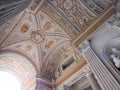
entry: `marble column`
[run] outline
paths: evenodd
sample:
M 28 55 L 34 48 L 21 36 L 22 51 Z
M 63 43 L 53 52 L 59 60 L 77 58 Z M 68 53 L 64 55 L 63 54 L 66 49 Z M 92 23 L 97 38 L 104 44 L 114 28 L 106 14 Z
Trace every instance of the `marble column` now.
M 94 76 L 94 75 L 90 69 L 89 70 L 89 66 L 88 68 L 84 70 L 85 74 L 85 75 L 89 81 L 91 86 L 92 86 L 93 90 L 101 90 L 101 88 L 98 83 Z
M 78 48 L 82 56 L 83 55 L 85 57 L 88 64 L 90 68 L 94 74 L 94 75 L 97 80 L 99 84 L 102 89 L 103 90 L 120 90 L 120 84 L 118 82 L 107 68 L 104 63 L 103 63 L 92 49 L 90 46 L 90 43 L 87 41 L 83 42 L 81 45 L 80 44 Z

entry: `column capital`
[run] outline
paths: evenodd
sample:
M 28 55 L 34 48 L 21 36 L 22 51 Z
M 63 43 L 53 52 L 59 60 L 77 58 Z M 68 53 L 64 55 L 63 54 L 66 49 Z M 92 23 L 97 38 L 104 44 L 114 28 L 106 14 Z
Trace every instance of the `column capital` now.
M 78 47 L 79 53 L 82 54 L 83 54 L 90 45 L 90 42 L 87 40 L 83 41 Z
M 85 74 L 87 79 L 89 80 L 91 87 L 92 85 L 93 90 L 101 90 L 101 89 L 95 77 L 94 76 L 94 75 L 89 67 L 89 65 L 84 71 Z
M 89 75 L 93 74 L 90 68 L 89 69 L 89 65 L 87 68 L 82 71 L 84 72 L 86 76 Z

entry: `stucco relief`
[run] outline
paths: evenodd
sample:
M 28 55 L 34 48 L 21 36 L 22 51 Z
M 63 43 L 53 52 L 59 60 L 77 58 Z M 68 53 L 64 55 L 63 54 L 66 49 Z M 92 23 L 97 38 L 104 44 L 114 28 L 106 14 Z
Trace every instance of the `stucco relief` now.
M 11 32 L 9 34 L 7 37 L 2 43 L 1 47 L 7 46 L 15 43 L 23 41 L 28 40 L 30 39 L 30 35 L 31 31 L 36 30 L 37 26 L 36 23 L 35 18 L 31 13 L 24 11 L 26 12 L 24 12 L 21 14 L 19 15 L 22 17 L 18 18 L 18 22 L 17 20 L 16 24 L 14 24 L 13 28 L 9 28 Z M 31 19 L 28 18 L 31 17 Z
M 75 27 L 81 29 L 85 26 L 89 24 L 89 22 L 91 22 L 96 16 L 94 12 L 92 13 L 87 9 L 86 8 L 86 7 L 81 1 L 77 0 L 76 1 L 72 0 L 59 0 L 61 1 L 57 0 L 53 0 L 55 1 L 49 0 L 50 3 L 52 3 L 52 5 L 56 7 L 59 11 L 63 12 L 65 13 L 61 13 L 69 20 L 70 20 Z M 94 5 L 90 5 L 92 6 L 97 9 L 98 9 L 94 4 L 96 4 L 92 2 L 89 4 L 93 4 Z M 98 11 L 100 12 L 103 11 L 99 9 Z
M 46 22 L 44 26 L 45 31 L 46 30 L 49 30 L 50 29 L 52 25 L 51 22 Z
M 38 52 L 38 47 L 34 42 L 30 41 L 22 41 L 24 42 L 19 42 L 5 47 L 1 49 L 6 49 L 11 50 L 18 51 L 30 57 L 34 62 L 39 69 L 40 69 L 40 64 L 41 64 L 39 59 L 39 55 L 42 54 Z
M 79 33 L 76 31 L 80 31 L 78 30 L 80 29 L 76 30 L 74 26 L 73 26 L 60 14 L 58 12 L 52 5 L 47 2 L 46 2 L 42 8 L 41 7 L 41 11 L 45 13 L 47 15 L 53 20 L 51 21 L 55 21 L 53 22 L 59 25 L 60 29 L 61 27 L 63 31 L 64 30 L 71 38 L 73 38 Z M 54 26 L 52 27 L 56 27 L 56 26 L 54 23 Z M 62 30 L 57 29 L 55 29 L 60 31 Z M 38 14 L 39 14 L 39 13 L 38 12 Z
M 21 30 L 21 33 L 25 33 L 30 29 L 30 25 L 26 23 L 24 25 L 23 23 L 23 27 L 22 25 L 20 32 Z
M 45 38 L 44 34 L 38 31 L 32 31 L 31 34 L 31 38 L 34 43 L 39 44 L 43 42 L 44 40 L 44 36 Z
M 55 50 L 60 47 L 61 47 L 61 46 L 65 41 L 69 41 L 69 39 L 68 38 L 64 38 L 59 36 L 47 36 L 46 38 L 46 42 L 41 44 L 41 50 L 42 56 L 41 57 L 44 64 L 47 60 L 49 60 L 51 53 L 55 52 L 53 51 Z
M 37 22 L 39 26 L 37 26 L 41 29 L 40 30 L 47 34 L 53 34 L 57 36 L 58 35 L 63 35 L 68 37 L 67 33 L 63 30 L 64 29 L 60 27 L 59 24 L 58 24 L 53 20 L 55 19 L 53 19 L 43 11 L 39 11 L 36 16 L 37 18 Z
M 11 32 L 9 34 L 6 39 L 2 42 L 1 49 L 8 49 L 21 52 L 33 59 L 33 60 L 40 69 L 40 67 L 39 63 L 40 63 L 39 57 L 39 53 L 38 50 L 39 46 L 36 45 L 38 44 L 34 44 L 37 43 L 39 43 L 40 40 L 38 40 L 39 38 L 39 34 L 34 33 L 36 34 L 32 36 L 34 37 L 31 37 L 31 33 L 33 32 L 37 32 L 34 30 L 37 30 L 37 27 L 34 15 L 26 11 L 23 12 L 23 13 L 19 15 L 19 18 L 17 18 L 18 20 L 14 26 L 13 27 L 15 28 L 11 28 L 7 27 L 6 29 L 10 29 Z M 33 40 L 36 42 L 34 43 Z M 10 21 L 11 23 L 13 22 L 11 21 Z
M 55 76 L 56 70 L 59 66 L 60 68 L 63 63 L 61 62 L 64 62 L 70 58 L 72 55 L 74 57 L 73 47 L 71 46 L 69 41 L 67 41 L 65 42 L 57 48 L 56 49 L 55 51 L 54 49 L 54 53 L 53 51 L 49 57 L 49 61 L 46 61 L 44 65 L 45 68 L 44 68 L 42 72 L 44 73 L 42 74 L 46 76 L 45 77 L 51 80 L 51 78 L 52 76 L 55 80 L 56 77 Z
M 54 42 L 52 41 L 48 41 L 45 46 L 47 48 L 51 48 L 54 44 Z
M 33 13 L 26 11 L 24 11 L 22 15 L 21 13 L 21 16 L 18 21 L 11 30 L 11 31 L 4 42 L 2 44 L 0 47 L 5 50 L 8 49 L 16 51 L 24 54 L 32 59 L 32 60 L 36 65 L 39 69 L 43 75 L 44 76 L 49 78 L 47 79 L 50 79 L 54 77 L 54 73 L 53 73 L 56 68 L 56 67 L 58 64 L 59 63 L 63 61 L 61 60 L 67 60 L 70 56 L 74 55 L 72 52 L 70 44 L 71 37 L 63 30 L 62 26 L 49 16 L 48 14 L 41 10 L 37 12 L 35 17 Z M 65 44 L 62 46 L 63 43 L 65 43 L 68 42 L 70 43 Z M 15 61 L 15 65 L 18 66 L 16 63 Z M 48 73 L 45 72 L 48 71 Z M 23 69 L 22 67 L 21 69 Z M 59 59 L 59 62 L 58 61 Z
M 13 27 L 14 29 L 14 24 L 17 22 L 20 17 L 22 13 L 20 13 L 20 14 L 13 18 L 9 21 L 3 25 L 0 26 L 0 45 L 4 40 L 6 36 L 7 38 L 7 36 L 11 31 Z

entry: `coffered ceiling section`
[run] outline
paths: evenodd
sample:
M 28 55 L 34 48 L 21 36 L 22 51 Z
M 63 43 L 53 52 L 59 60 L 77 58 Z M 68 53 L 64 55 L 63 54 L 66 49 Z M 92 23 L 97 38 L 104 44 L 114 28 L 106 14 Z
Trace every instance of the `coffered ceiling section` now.
M 35 38 L 39 37 L 37 38 L 41 38 L 35 34 L 36 35 L 32 34 L 35 32 L 39 32 L 37 30 L 37 26 L 36 21 L 34 15 L 31 14 L 25 11 L 25 12 L 22 13 L 11 20 L 9 22 L 11 23 L 8 23 L 5 25 L 1 27 L 0 28 L 5 28 L 5 30 L 6 32 L 0 34 L 2 34 L 2 39 L 0 44 L 0 48 L 3 49 L 8 49 L 16 51 L 21 52 L 26 55 L 30 57 L 34 62 L 39 69 L 40 69 L 40 65 L 39 56 L 38 50 L 39 46 L 35 43 L 40 41 L 41 40 L 37 41 L 37 39 Z M 2 32 L 3 32 L 3 29 L 0 30 Z M 14 22 L 15 20 L 15 24 Z
M 97 0 L 34 0 L 34 3 L 31 3 L 30 7 L 32 11 L 36 13 L 36 15 L 39 11 L 40 10 L 47 14 L 50 17 L 59 24 L 59 27 L 60 25 L 62 29 L 63 28 L 66 33 L 67 31 L 67 35 L 68 33 L 70 37 L 75 38 L 84 30 L 84 28 L 88 27 L 104 10 L 111 2 L 112 4 L 111 0 L 99 0 L 101 1 Z M 31 8 L 35 7 L 34 8 L 34 9 Z
M 30 57 L 32 61 L 36 66 L 40 72 L 40 75 L 42 75 L 51 81 L 54 77 L 55 79 L 55 74 L 56 68 L 62 64 L 64 62 L 75 55 L 74 49 L 72 45 L 71 44 L 71 40 L 72 40 L 79 35 L 84 27 L 86 27 L 103 11 L 105 7 L 109 5 L 109 0 L 58 0 L 35 0 L 35 2 L 32 2 L 30 6 L 31 10 L 29 11 L 28 9 L 18 15 L 12 19 L 6 24 L 0 27 L 0 49 L 4 50 L 11 50 L 19 52 L 24 54 L 24 56 Z
M 39 10 L 37 14 L 32 13 L 28 11 L 25 11 L 19 15 L 14 18 L 6 24 L 0 27 L 0 31 L 2 36 L 0 42 L 0 49 L 3 50 L 7 50 L 16 51 L 21 53 L 24 54 L 25 58 L 26 56 L 30 58 L 31 58 L 32 61 L 36 66 L 40 72 L 40 74 L 47 78 L 51 80 L 53 77 L 54 79 L 54 72 L 56 68 L 59 64 L 58 61 L 61 62 L 62 62 L 63 59 L 60 53 L 61 51 L 61 48 L 64 46 L 68 47 L 68 46 L 72 48 L 70 41 L 71 41 L 71 37 L 65 32 L 61 26 L 57 23 L 47 14 L 44 11 L 40 10 Z M 69 51 L 70 54 L 65 55 L 66 59 L 73 55 L 74 55 L 73 51 Z M 63 52 L 62 50 L 62 54 L 67 53 L 68 53 L 68 50 L 64 50 Z M 48 70 L 52 72 L 50 74 L 48 71 Z M 50 56 L 53 55 L 56 54 L 58 54 L 54 56 Z M 15 20 L 15 24 L 14 22 Z M 5 33 L 4 31 L 5 29 Z M 65 47 L 63 48 L 65 49 Z M 10 27 L 11 26 L 13 27 Z M 46 72 L 48 73 L 45 73 Z
M 64 19 L 60 18 L 62 19 L 61 21 L 65 20 L 64 21 L 64 22 L 66 21 L 69 25 L 69 26 L 73 28 L 69 28 L 69 30 L 66 30 L 73 38 L 77 36 L 75 35 L 79 35 L 79 33 L 93 21 L 96 17 L 100 15 L 103 10 L 112 2 L 108 0 L 99 0 L 101 1 L 97 0 L 47 0 L 49 4 L 46 3 L 45 7 L 44 5 L 44 10 L 46 5 L 47 10 L 48 8 L 50 9 L 50 5 L 53 9 L 54 7 L 58 12 L 59 15 L 60 13 L 60 17 L 57 18 L 64 17 L 62 18 Z M 52 14 L 55 18 L 56 16 L 56 14 L 53 15 L 53 12 L 55 12 L 50 10 L 49 14 L 51 13 L 51 16 Z M 63 26 L 66 28 L 68 26 Z

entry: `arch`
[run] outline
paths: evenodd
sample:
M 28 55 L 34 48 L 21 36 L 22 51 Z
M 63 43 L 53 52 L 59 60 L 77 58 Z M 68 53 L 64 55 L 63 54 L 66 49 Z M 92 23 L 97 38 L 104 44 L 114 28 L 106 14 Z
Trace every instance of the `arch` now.
M 26 90 L 25 88 L 29 87 L 29 83 L 30 85 L 32 81 L 37 79 L 36 78 L 36 77 L 38 74 L 39 73 L 35 64 L 28 56 L 26 56 L 28 57 L 24 56 L 24 54 L 17 51 L 9 50 L 0 50 L 0 69 L 4 71 L 8 71 L 14 75 L 14 76 L 18 77 L 18 80 L 22 82 L 20 82 L 22 87 L 22 88 Z M 33 86 L 31 86 L 31 89 L 34 85 L 36 85 L 35 81 L 36 82 L 35 80 L 33 83 Z
M 11 53 L 19 55 L 27 59 L 33 66 L 36 71 L 38 77 L 39 74 L 40 76 L 40 72 L 38 68 L 31 58 L 28 56 L 18 51 L 7 49 L 3 50 L 0 50 L 0 55 L 3 54 L 7 53 Z

